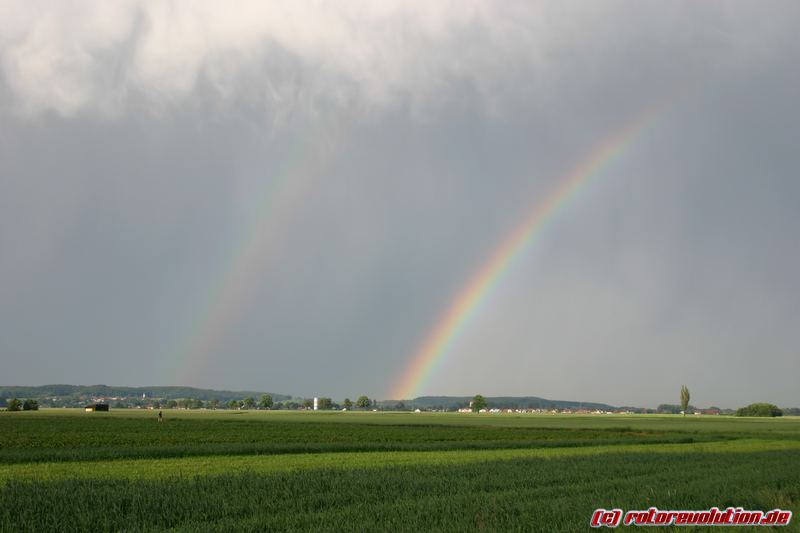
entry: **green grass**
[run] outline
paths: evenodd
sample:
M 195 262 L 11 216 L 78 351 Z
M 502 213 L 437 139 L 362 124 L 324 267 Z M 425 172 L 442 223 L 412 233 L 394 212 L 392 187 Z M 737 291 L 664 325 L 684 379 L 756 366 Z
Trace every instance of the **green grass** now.
M 151 411 L 123 411 L 90 414 L 68 410 L 44 410 L 36 413 L 0 413 L 0 531 L 228 531 L 232 530 L 381 531 L 585 531 L 592 510 L 598 507 L 684 509 L 733 506 L 768 510 L 778 507 L 800 513 L 800 418 L 760 420 L 715 417 L 591 416 L 358 413 L 214 412 L 165 412 L 165 423 L 159 424 Z M 796 531 L 796 522 L 782 531 Z
M 136 412 L 126 416 L 99 413 L 65 413 L 53 411 L 29 415 L 20 420 L 18 415 L 0 417 L 0 464 L 84 460 L 181 457 L 205 455 L 278 454 L 367 451 L 385 451 L 528 448 L 586 446 L 601 444 L 660 443 L 726 440 L 737 436 L 720 433 L 636 428 L 630 426 L 586 427 L 540 427 L 532 417 L 520 418 L 517 425 L 496 425 L 494 419 L 465 416 L 422 416 L 418 418 L 368 413 L 338 414 L 334 417 L 328 414 L 241 413 L 237 412 L 168 414 L 166 422 L 159 424 L 151 414 Z M 781 434 L 772 434 L 769 438 L 782 438 Z

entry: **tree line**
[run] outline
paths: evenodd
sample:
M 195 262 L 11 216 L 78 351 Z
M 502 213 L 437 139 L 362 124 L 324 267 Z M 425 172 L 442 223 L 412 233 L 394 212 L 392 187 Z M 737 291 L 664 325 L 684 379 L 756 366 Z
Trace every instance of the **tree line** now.
M 34 411 L 40 409 L 37 400 L 33 399 L 26 399 L 23 401 L 16 398 L 12 398 L 6 401 L 6 411 Z
M 310 398 L 275 401 L 271 394 L 263 394 L 257 399 L 252 396 L 247 396 L 242 399 L 233 399 L 223 402 L 216 399 L 205 401 L 190 398 L 177 400 L 168 400 L 164 401 L 152 400 L 150 404 L 153 408 L 210 409 L 224 409 L 247 410 L 256 409 L 283 410 L 313 409 L 314 401 Z M 363 394 L 354 402 L 347 398 L 340 404 L 327 397 L 318 398 L 317 404 L 318 410 L 325 410 L 352 409 L 354 406 L 361 409 L 367 409 L 377 405 L 376 401 Z
M 226 400 L 217 398 L 205 400 L 197 398 L 163 399 L 154 398 L 142 399 L 137 398 L 109 402 L 110 406 L 116 409 L 133 408 L 176 409 L 228 409 L 245 410 L 254 409 L 287 410 L 313 409 L 313 398 L 301 398 L 276 400 L 272 395 L 266 393 L 257 398 L 251 394 L 240 399 L 230 399 Z M 357 408 L 362 409 L 377 408 L 377 400 L 371 399 L 367 395 L 362 395 L 354 402 L 347 398 L 340 404 L 329 398 L 318 398 L 318 409 L 324 410 Z M 4 408 L 8 411 L 39 410 L 40 400 L 30 398 L 22 400 L 17 398 L 8 399 L 0 397 L 0 409 Z M 54 405 L 45 400 L 44 407 L 82 407 L 91 403 L 88 399 L 76 400 L 69 405 Z

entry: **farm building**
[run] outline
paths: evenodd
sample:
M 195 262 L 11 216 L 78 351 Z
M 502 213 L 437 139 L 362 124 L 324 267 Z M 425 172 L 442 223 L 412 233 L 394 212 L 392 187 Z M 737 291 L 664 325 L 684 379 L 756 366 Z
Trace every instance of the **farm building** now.
M 86 406 L 85 408 L 85 412 L 89 412 L 102 411 L 106 412 L 109 411 L 109 405 L 107 404 L 98 403 L 96 404 L 91 404 Z

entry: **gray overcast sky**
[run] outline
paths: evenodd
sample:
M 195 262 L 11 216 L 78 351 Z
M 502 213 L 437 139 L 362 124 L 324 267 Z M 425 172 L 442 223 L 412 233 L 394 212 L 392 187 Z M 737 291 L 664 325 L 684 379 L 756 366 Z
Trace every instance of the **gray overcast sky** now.
M 800 5 L 796 2 L 255 2 L 251 3 L 10 1 L 0 4 L 0 376 L 1 384 L 102 383 L 122 385 L 173 384 L 351 398 L 363 394 L 386 399 L 437 320 L 496 248 L 574 165 L 630 118 L 678 88 L 683 95 L 560 209 L 480 308 L 422 393 L 456 395 L 528 395 L 632 405 L 677 403 L 680 384 L 688 385 L 694 405 L 738 406 L 758 400 L 800 406 L 800 281 L 798 140 L 800 136 Z

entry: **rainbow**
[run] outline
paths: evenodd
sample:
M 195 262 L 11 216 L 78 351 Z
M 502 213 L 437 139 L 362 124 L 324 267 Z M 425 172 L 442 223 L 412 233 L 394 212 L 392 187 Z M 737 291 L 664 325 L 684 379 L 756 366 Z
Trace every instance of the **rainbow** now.
M 345 126 L 345 114 L 337 114 L 327 120 L 320 120 L 314 129 L 304 134 L 304 141 L 295 145 L 275 174 L 264 178 L 262 188 L 257 195 L 255 214 L 243 227 L 239 235 L 230 248 L 225 266 L 207 293 L 189 325 L 163 357 L 164 372 L 174 383 L 186 385 L 201 385 L 200 372 L 210 367 L 217 355 L 217 348 L 232 324 L 247 307 L 252 289 L 264 274 L 264 268 L 269 258 L 280 244 L 281 230 L 286 228 L 299 210 L 299 205 L 307 195 L 313 179 L 339 150 L 342 141 L 341 128 Z
M 678 97 L 679 92 L 675 92 L 640 111 L 610 136 L 596 146 L 569 172 L 560 178 L 555 186 L 544 199 L 536 203 L 526 217 L 501 243 L 453 300 L 445 312 L 438 320 L 407 366 L 405 371 L 392 389 L 391 398 L 408 399 L 419 396 L 437 370 L 441 366 L 456 342 L 493 290 L 502 280 L 511 267 L 566 203 L 604 169 L 628 149 L 636 138 L 665 113 Z

